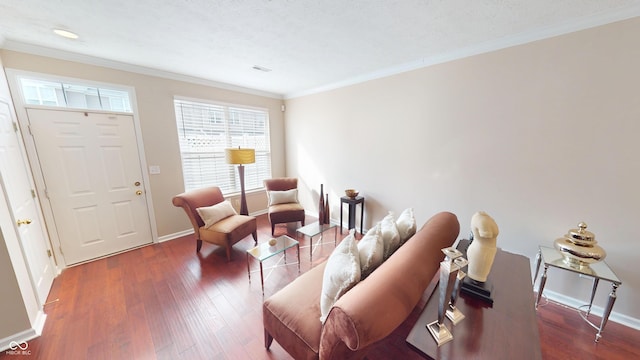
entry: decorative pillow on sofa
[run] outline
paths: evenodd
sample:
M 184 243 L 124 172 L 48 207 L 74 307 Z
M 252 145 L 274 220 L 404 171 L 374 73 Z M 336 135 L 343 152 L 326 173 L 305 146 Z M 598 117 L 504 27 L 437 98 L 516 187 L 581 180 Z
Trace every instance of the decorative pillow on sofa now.
M 320 320 L 323 324 L 332 307 L 339 298 L 356 284 L 361 278 L 361 274 L 358 249 L 355 239 L 354 233 L 355 229 L 352 229 L 349 235 L 343 239 L 340 243 L 334 250 L 327 261 L 323 276 L 322 290 L 320 300 L 320 305 L 321 315 Z
M 286 203 L 298 203 L 298 189 L 290 189 L 292 190 L 280 191 L 268 191 L 269 197 L 269 206 Z
M 389 212 L 389 214 L 382 219 L 380 223 L 381 227 L 381 235 L 383 240 L 384 248 L 384 254 L 383 256 L 385 260 L 389 258 L 398 248 L 400 245 L 400 236 L 397 229 L 393 213 Z
M 381 236 L 380 223 L 371 229 L 359 240 L 357 245 L 359 254 L 361 273 L 361 277 L 363 279 L 376 269 L 383 262 L 384 248 L 383 240 Z
M 223 219 L 233 215 L 236 215 L 237 213 L 229 201 L 225 199 L 225 201 L 209 207 L 201 207 L 196 209 L 196 210 L 204 222 L 204 227 L 208 229 L 209 227 Z
M 404 244 L 407 240 L 415 234 L 417 229 L 416 220 L 414 214 L 413 208 L 407 208 L 400 214 L 396 221 L 396 225 L 398 232 L 400 236 L 400 244 Z

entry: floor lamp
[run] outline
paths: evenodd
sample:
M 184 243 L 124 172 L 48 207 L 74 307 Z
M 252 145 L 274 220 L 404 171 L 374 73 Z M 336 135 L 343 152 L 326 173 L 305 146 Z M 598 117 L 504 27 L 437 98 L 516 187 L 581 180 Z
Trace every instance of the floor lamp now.
M 241 190 L 241 202 L 240 215 L 248 215 L 248 210 L 246 200 L 244 181 L 244 164 L 248 164 L 255 163 L 255 149 L 239 148 L 231 148 L 225 149 L 226 162 L 230 164 L 238 165 L 238 170 L 240 182 Z

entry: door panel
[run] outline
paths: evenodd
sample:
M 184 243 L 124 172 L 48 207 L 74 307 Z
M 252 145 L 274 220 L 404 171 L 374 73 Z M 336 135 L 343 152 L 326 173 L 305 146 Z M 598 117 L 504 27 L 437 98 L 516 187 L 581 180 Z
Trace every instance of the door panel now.
M 151 242 L 150 221 L 142 181 L 142 170 L 138 155 L 133 119 L 131 115 L 92 113 L 64 110 L 27 109 L 36 148 L 66 262 L 72 264 L 107 255 Z
M 0 98 L 0 177 L 6 192 L 10 208 L 12 212 L 23 252 L 40 304 L 44 304 L 50 290 L 55 274 L 55 267 L 49 255 L 50 246 L 37 207 L 32 190 L 26 159 L 23 158 L 18 132 L 14 129 L 12 111 L 8 103 Z

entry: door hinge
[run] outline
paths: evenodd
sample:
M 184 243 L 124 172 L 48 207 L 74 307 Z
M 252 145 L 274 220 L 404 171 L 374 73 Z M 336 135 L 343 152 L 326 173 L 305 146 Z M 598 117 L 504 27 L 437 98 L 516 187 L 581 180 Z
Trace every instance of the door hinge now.
M 59 246 L 59 250 L 60 254 L 64 255 L 63 251 L 62 250 L 61 246 Z
M 13 124 L 14 132 L 18 132 L 18 126 L 16 122 L 11 123 Z
M 44 190 L 46 198 L 49 199 L 50 199 L 48 191 L 49 190 L 45 188 Z
M 48 257 L 52 257 L 52 253 L 51 250 L 47 249 L 47 253 Z
M 36 196 L 36 191 L 33 189 L 31 189 L 31 194 L 33 199 L 34 198 L 35 200 Z
M 30 135 L 33 136 L 33 134 L 32 130 L 31 125 L 28 125 L 27 128 Z

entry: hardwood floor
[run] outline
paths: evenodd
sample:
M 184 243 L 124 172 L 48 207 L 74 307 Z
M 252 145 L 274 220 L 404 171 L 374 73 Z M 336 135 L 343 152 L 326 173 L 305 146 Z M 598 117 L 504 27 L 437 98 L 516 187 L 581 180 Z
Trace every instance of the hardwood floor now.
M 233 246 L 233 262 L 227 262 L 223 249 L 205 243 L 200 254 L 195 254 L 195 241 L 191 235 L 182 238 L 141 248 L 67 269 L 55 280 L 45 310 L 48 316 L 42 336 L 27 343 L 31 356 L 23 357 L 0 352 L 0 359 L 170 359 L 290 359 L 289 355 L 274 341 L 270 351 L 264 350 L 261 311 L 262 298 L 259 273 L 253 273 L 249 284 L 245 251 L 254 245 L 250 237 Z M 550 303 L 538 310 L 538 321 L 544 359 L 640 359 L 640 332 L 609 321 L 600 343 L 593 343 L 595 332 L 574 310 Z M 368 359 L 420 359 L 419 355 L 406 345 L 405 339 L 426 300 L 426 294 L 407 322 L 371 351 Z M 269 296 L 298 276 L 297 265 L 287 265 L 265 272 L 265 297 Z M 316 248 L 312 263 L 309 259 L 309 239 L 301 239 L 301 272 L 326 259 L 333 249 L 333 231 L 328 231 L 323 239 L 329 243 Z M 270 227 L 265 216 L 258 216 L 259 238 L 262 242 L 270 237 Z M 295 230 L 281 225 L 276 228 L 277 235 L 288 231 L 290 236 L 295 237 Z M 288 253 L 287 260 L 295 263 L 295 248 Z M 278 264 L 276 257 L 265 262 L 265 266 Z M 252 270 L 258 270 L 258 263 L 251 261 Z

